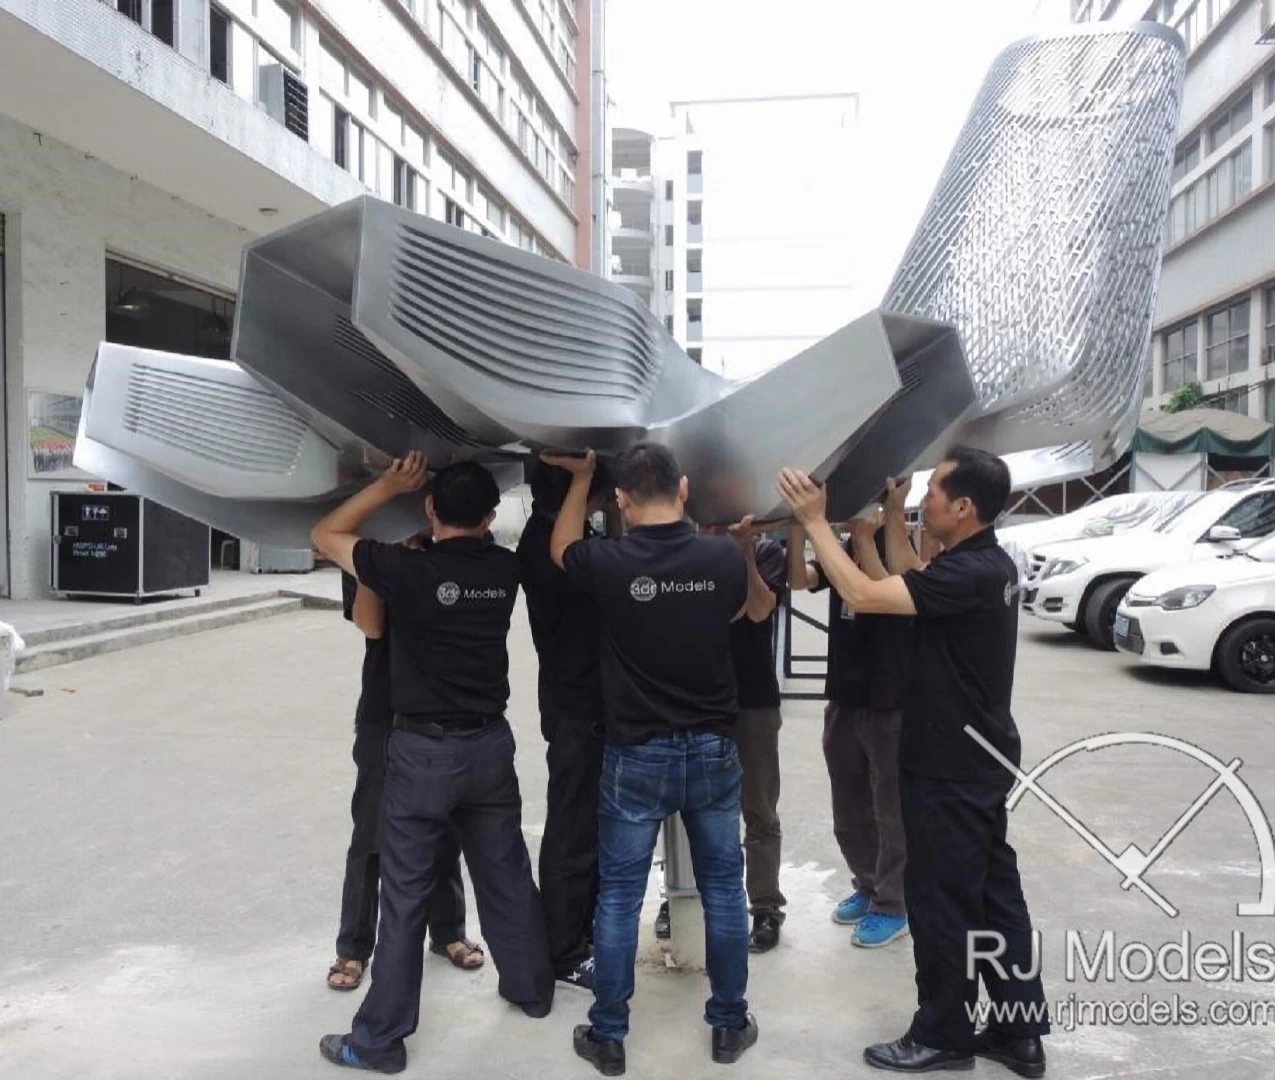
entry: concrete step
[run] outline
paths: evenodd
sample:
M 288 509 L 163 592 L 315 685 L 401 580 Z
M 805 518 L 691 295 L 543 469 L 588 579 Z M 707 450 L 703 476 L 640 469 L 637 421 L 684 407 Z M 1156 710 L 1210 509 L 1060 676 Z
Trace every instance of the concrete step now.
M 17 658 L 16 672 L 22 674 L 178 636 L 183 636 L 303 610 L 305 603 L 299 596 L 277 596 L 246 598 L 247 602 L 224 604 L 213 610 L 202 609 L 194 613 L 187 609 L 168 613 L 181 616 L 104 630 L 101 623 L 93 625 L 92 633 L 84 634 L 81 626 L 81 636 L 47 642 L 28 648 Z
M 194 599 L 179 605 L 162 602 L 154 607 L 145 605 L 117 607 L 120 613 L 88 622 L 73 622 L 40 630 L 23 632 L 23 639 L 28 648 L 82 638 L 90 634 L 106 633 L 186 618 L 191 616 L 247 606 L 286 595 L 281 592 L 269 592 L 226 597 L 207 597 Z

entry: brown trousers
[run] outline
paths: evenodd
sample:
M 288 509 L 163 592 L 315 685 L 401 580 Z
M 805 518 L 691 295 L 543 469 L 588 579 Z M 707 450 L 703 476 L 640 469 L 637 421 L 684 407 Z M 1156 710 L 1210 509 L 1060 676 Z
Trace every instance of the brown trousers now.
M 831 784 L 834 834 L 852 874 L 855 888 L 871 898 L 871 911 L 894 915 L 906 914 L 903 882 L 906 854 L 899 785 L 899 743 L 901 719 L 900 711 L 877 711 L 859 707 L 842 707 L 830 702 L 825 709 L 823 748 Z
M 779 708 L 741 709 L 738 717 L 735 734 L 743 776 L 742 789 L 742 810 L 745 826 L 746 886 L 752 914 L 769 913 L 783 918 L 782 908 L 787 902 L 779 887 L 782 835 L 777 807 L 780 794 L 780 778 L 778 742 L 782 720 Z

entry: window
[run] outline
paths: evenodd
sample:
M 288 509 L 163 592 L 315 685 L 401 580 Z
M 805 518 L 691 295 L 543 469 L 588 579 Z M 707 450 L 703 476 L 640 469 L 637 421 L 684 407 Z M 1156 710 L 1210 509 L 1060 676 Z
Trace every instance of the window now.
M 688 223 L 692 225 L 698 225 L 702 224 L 702 201 L 695 201 L 687 203 L 688 211 Z
M 446 223 L 463 229 L 465 226 L 465 214 L 458 204 L 449 198 L 444 198 L 445 210 L 445 214 L 444 218 Z
M 569 203 L 573 203 L 575 194 L 575 185 L 571 175 L 565 167 L 559 166 L 559 187 L 560 193 L 565 201 Z
M 230 81 L 231 41 L 231 21 L 227 15 L 216 7 L 211 7 L 209 20 L 210 34 L 209 70 L 212 77 L 228 85 Z
M 142 0 L 117 0 L 116 8 L 119 12 L 139 25 L 142 25 Z
M 665 246 L 671 246 L 674 244 L 674 228 L 671 224 L 665 226 Z
M 349 115 L 338 106 L 334 106 L 333 151 L 333 162 L 341 168 L 349 169 L 349 154 L 348 150 L 349 128 Z
M 689 176 L 701 175 L 702 171 L 702 151 L 689 151 L 687 156 L 688 166 L 687 171 Z
M 1162 364 L 1162 392 L 1167 393 L 1186 383 L 1195 381 L 1197 376 L 1198 327 L 1195 320 L 1168 333 L 1165 337 L 1165 353 Z
M 1239 530 L 1243 539 L 1263 538 L 1275 531 L 1275 492 L 1268 491 L 1252 495 L 1235 505 L 1215 523 L 1219 525 L 1228 526 Z
M 121 345 L 175 352 L 214 359 L 229 359 L 235 308 L 234 301 L 211 292 L 195 284 L 123 263 L 108 257 L 105 261 L 105 340 Z
M 350 170 L 359 180 L 371 185 L 375 178 L 375 158 L 374 139 L 372 148 L 368 146 L 369 139 L 365 128 L 351 119 L 350 124 L 351 133 L 350 152 Z M 369 150 L 371 150 L 371 159 L 369 162 Z
M 1174 245 L 1202 228 L 1212 220 L 1225 212 L 1252 190 L 1252 140 L 1248 139 L 1206 174 L 1172 200 L 1169 227 L 1169 242 Z
M 1275 122 L 1267 125 L 1265 129 L 1266 167 L 1265 177 L 1267 181 L 1275 181 Z
M 407 162 L 395 154 L 394 159 L 393 188 L 392 199 L 395 205 L 412 210 L 416 210 L 416 191 L 417 175 Z
M 151 30 L 152 34 L 169 46 L 174 46 L 175 39 L 174 0 L 152 0 L 151 9 Z
M 1207 318 L 1206 379 L 1212 379 L 1248 370 L 1250 301 L 1246 299 L 1227 308 L 1211 313 Z
M 672 201 L 674 197 L 674 185 L 672 180 L 666 180 L 665 185 L 665 201 Z
M 666 291 L 672 291 L 674 287 L 674 272 L 668 269 L 665 273 L 665 282 L 664 286 Z
M 1266 364 L 1275 364 L 1275 286 L 1265 288 L 1264 295 L 1265 316 L 1264 347 L 1262 362 Z
M 700 299 L 691 299 L 687 301 L 687 314 L 688 322 L 694 324 L 702 322 L 702 307 L 703 301 Z
M 702 273 L 703 250 L 698 249 L 691 249 L 687 251 L 687 269 L 688 273 Z
M 702 366 L 702 347 L 697 347 L 688 349 L 687 353 L 690 359 Z
M 667 331 L 671 334 L 674 328 L 674 320 L 672 315 L 667 315 L 664 320 L 664 324 Z
M 1265 101 L 1267 106 L 1275 105 L 1275 67 L 1265 76 Z
M 1194 170 L 1200 164 L 1200 139 L 1197 137 L 1180 146 L 1175 155 L 1172 180 L 1175 183 Z
M 1204 403 L 1205 407 L 1222 411 L 1226 411 L 1242 415 L 1248 415 L 1249 390 L 1246 386 L 1225 392 L 1209 399 Z
M 483 200 L 485 204 L 485 219 L 503 233 L 505 226 L 505 210 L 501 203 L 488 193 L 483 193 Z
M 1252 92 L 1246 90 L 1242 97 L 1230 104 L 1210 125 L 1208 131 L 1208 151 L 1212 153 L 1251 122 L 1252 118 Z

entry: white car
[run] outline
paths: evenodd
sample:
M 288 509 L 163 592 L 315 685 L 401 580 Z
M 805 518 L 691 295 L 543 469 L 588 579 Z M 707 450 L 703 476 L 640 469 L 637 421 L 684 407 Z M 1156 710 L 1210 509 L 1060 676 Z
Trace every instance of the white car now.
M 1039 519 L 997 529 L 998 542 L 1019 567 L 1021 577 L 1027 577 L 1031 550 L 1049 543 L 1091 537 L 1108 536 L 1143 528 L 1153 527 L 1199 497 L 1200 492 L 1156 491 L 1113 495 L 1097 500 L 1067 514 Z
M 1228 686 L 1240 692 L 1275 693 L 1275 539 L 1269 539 L 1224 557 L 1176 565 L 1151 573 L 1133 585 L 1118 608 L 1114 626 L 1114 642 L 1119 649 L 1155 666 L 1195 670 L 1214 670 Z
M 1117 607 L 1130 586 L 1142 576 L 1170 565 L 1228 554 L 1238 542 L 1262 538 L 1275 532 L 1275 480 L 1241 482 L 1203 494 L 1154 527 L 1118 535 L 1048 544 L 1033 550 L 1022 592 L 1023 609 L 1038 618 L 1060 623 L 1087 634 L 1096 646 L 1114 649 L 1113 630 Z

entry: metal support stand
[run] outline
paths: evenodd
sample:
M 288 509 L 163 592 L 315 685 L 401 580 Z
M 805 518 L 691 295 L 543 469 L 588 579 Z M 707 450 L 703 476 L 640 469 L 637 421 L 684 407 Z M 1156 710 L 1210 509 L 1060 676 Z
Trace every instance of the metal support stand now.
M 669 948 L 673 964 L 678 968 L 702 970 L 706 967 L 705 935 L 702 903 L 695 882 L 689 840 L 680 815 L 676 814 L 665 820 L 662 830 L 665 858 L 665 886 L 669 909 L 671 933 Z

